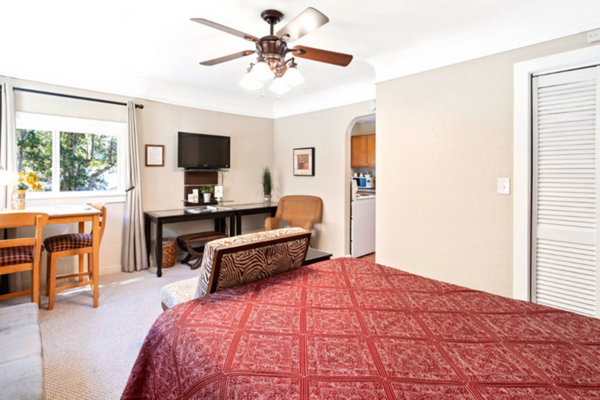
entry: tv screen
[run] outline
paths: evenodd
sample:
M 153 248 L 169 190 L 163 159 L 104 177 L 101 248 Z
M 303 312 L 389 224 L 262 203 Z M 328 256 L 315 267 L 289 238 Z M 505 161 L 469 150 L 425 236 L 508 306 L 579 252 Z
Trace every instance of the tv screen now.
M 230 168 L 230 137 L 180 132 L 178 134 L 178 167 L 189 169 L 209 169 Z

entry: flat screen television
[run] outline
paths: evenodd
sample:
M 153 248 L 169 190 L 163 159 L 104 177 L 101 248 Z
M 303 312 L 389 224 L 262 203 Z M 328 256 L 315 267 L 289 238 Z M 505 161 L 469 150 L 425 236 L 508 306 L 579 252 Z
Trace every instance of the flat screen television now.
M 178 132 L 178 167 L 188 169 L 217 169 L 230 168 L 230 137 L 212 135 Z

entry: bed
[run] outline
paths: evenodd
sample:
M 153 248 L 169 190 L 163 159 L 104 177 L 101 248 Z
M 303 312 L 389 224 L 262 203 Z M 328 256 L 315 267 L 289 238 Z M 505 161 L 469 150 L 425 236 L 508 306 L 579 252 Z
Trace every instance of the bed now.
M 122 399 L 489 399 L 600 399 L 600 320 L 526 302 L 514 300 L 422 277 L 373 263 L 349 258 L 340 258 L 301 268 L 242 286 L 226 290 L 176 306 L 161 315 L 148 333 L 123 394 Z

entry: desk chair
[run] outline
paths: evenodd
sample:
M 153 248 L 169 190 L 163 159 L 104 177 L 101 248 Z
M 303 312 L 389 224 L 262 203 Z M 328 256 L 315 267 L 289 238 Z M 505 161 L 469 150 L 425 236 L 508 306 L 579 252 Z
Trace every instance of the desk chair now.
M 46 296 L 49 296 L 49 304 L 48 309 L 53 310 L 56 292 L 82 286 L 90 285 L 92 288 L 94 284 L 93 277 L 93 268 L 99 267 L 92 264 L 92 235 L 84 233 L 84 222 L 79 222 L 79 233 L 59 235 L 47 238 L 43 243 L 48 253 L 47 262 Z M 79 255 L 79 273 L 69 274 L 58 276 L 56 270 L 58 258 L 65 257 Z M 100 221 L 99 242 L 101 243 L 106 224 L 106 215 L 107 211 L 104 203 L 95 203 L 90 206 L 101 211 Z M 79 278 L 79 282 L 56 287 L 56 280 L 65 279 L 69 278 Z M 84 271 L 84 255 L 88 254 L 88 272 Z M 83 279 L 87 276 L 87 280 Z
M 279 201 L 275 217 L 270 217 L 265 220 L 265 229 L 268 231 L 280 229 L 279 225 L 280 221 L 287 221 L 290 227 L 298 227 L 312 232 L 313 225 L 321 221 L 323 204 L 322 199 L 315 196 L 293 195 L 282 197 Z
M 33 302 L 40 306 L 41 272 L 42 232 L 42 227 L 48 222 L 48 214 L 42 213 L 26 213 L 16 212 L 14 213 L 4 213 L 0 214 L 0 229 L 17 228 L 22 227 L 35 226 L 35 238 L 29 238 L 9 239 L 0 241 L 0 275 L 26 271 L 31 271 L 32 276 L 31 287 L 32 289 L 4 295 L 0 296 L 0 299 L 6 299 L 31 294 Z

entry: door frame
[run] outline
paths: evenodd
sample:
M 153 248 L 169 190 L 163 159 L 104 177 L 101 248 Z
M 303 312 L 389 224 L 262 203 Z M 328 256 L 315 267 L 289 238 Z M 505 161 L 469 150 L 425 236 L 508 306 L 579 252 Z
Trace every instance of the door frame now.
M 513 298 L 522 300 L 531 301 L 531 252 L 532 168 L 532 76 L 544 73 L 557 72 L 600 64 L 600 47 L 598 45 L 514 64 L 514 133 L 513 150 L 514 154 L 513 163 L 514 194 L 513 203 Z

